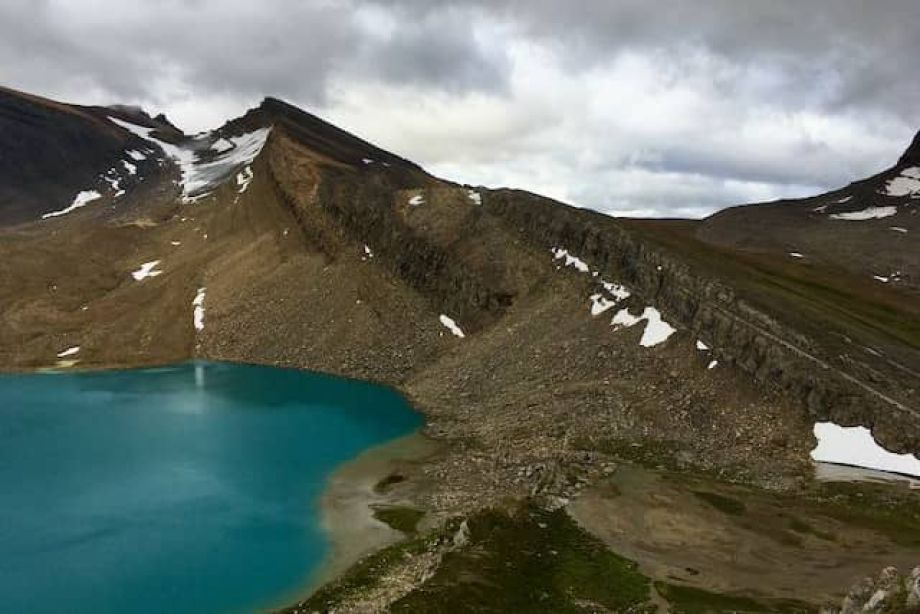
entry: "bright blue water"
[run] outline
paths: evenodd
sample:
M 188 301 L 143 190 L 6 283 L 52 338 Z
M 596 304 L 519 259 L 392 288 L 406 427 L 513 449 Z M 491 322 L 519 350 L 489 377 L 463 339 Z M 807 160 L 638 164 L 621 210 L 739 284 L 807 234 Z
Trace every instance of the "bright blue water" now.
M 318 499 L 332 469 L 368 448 L 418 429 L 421 418 L 393 391 L 370 384 L 297 371 L 217 363 L 191 363 L 168 368 L 88 373 L 0 375 L 0 610 L 5 612 L 130 613 L 251 612 L 295 595 L 325 556 L 327 544 L 318 524 Z

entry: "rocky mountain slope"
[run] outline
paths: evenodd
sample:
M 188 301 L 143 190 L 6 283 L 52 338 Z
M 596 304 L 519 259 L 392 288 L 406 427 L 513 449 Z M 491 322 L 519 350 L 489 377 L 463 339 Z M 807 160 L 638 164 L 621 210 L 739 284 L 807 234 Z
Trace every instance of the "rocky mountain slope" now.
M 701 222 L 619 220 L 522 192 L 457 185 L 273 98 L 213 132 L 186 137 L 166 121 L 133 109 L 73 107 L 3 89 L 0 100 L 0 365 L 5 370 L 142 365 L 204 357 L 307 368 L 381 381 L 404 391 L 426 415 L 426 433 L 444 444 L 442 452 L 413 470 L 413 486 L 402 494 L 427 511 L 427 526 L 521 496 L 562 504 L 625 460 L 721 476 L 774 489 L 801 489 L 811 478 L 812 427 L 816 419 L 869 427 L 890 450 L 920 452 L 920 306 L 914 173 L 918 141 L 890 171 L 812 200 L 733 208 Z M 681 580 L 706 586 L 706 576 Z

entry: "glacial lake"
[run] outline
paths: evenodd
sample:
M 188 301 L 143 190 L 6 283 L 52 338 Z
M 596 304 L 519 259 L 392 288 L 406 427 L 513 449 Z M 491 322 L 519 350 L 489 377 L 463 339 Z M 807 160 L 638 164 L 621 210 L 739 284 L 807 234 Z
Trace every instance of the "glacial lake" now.
M 0 610 L 7 612 L 130 613 L 247 612 L 283 605 L 298 595 L 327 555 L 327 541 L 320 525 L 320 499 L 330 472 L 367 449 L 420 428 L 421 418 L 396 391 L 371 384 L 300 371 L 219 363 L 197 362 L 162 368 L 99 372 L 0 375 Z

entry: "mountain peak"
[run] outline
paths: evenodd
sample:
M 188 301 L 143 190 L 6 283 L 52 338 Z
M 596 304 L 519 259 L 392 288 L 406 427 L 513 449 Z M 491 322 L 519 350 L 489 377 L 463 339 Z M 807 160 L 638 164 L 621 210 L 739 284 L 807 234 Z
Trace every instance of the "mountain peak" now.
M 899 160 L 898 165 L 915 164 L 920 164 L 920 131 L 918 131 L 910 145 Z
M 244 116 L 228 123 L 232 127 L 240 125 L 248 127 L 271 125 L 282 129 L 290 136 L 300 143 L 329 158 L 349 164 L 362 166 L 370 162 L 381 162 L 392 168 L 400 168 L 414 172 L 424 172 L 418 165 L 383 149 L 332 124 L 311 113 L 280 99 L 268 96 L 263 99 L 259 106 L 248 111 Z

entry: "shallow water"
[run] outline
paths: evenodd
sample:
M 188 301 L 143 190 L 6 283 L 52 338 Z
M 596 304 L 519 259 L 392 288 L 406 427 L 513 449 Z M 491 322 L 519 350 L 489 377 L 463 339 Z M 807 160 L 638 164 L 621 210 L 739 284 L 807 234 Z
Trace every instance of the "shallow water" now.
M 370 447 L 413 431 L 422 421 L 395 391 L 366 383 L 289 370 L 218 363 L 191 363 L 165 368 L 88 373 L 0 375 L 0 610 L 12 612 L 245 612 L 276 605 L 293 596 L 322 561 L 328 548 L 319 524 L 319 500 L 326 478 L 337 466 Z

